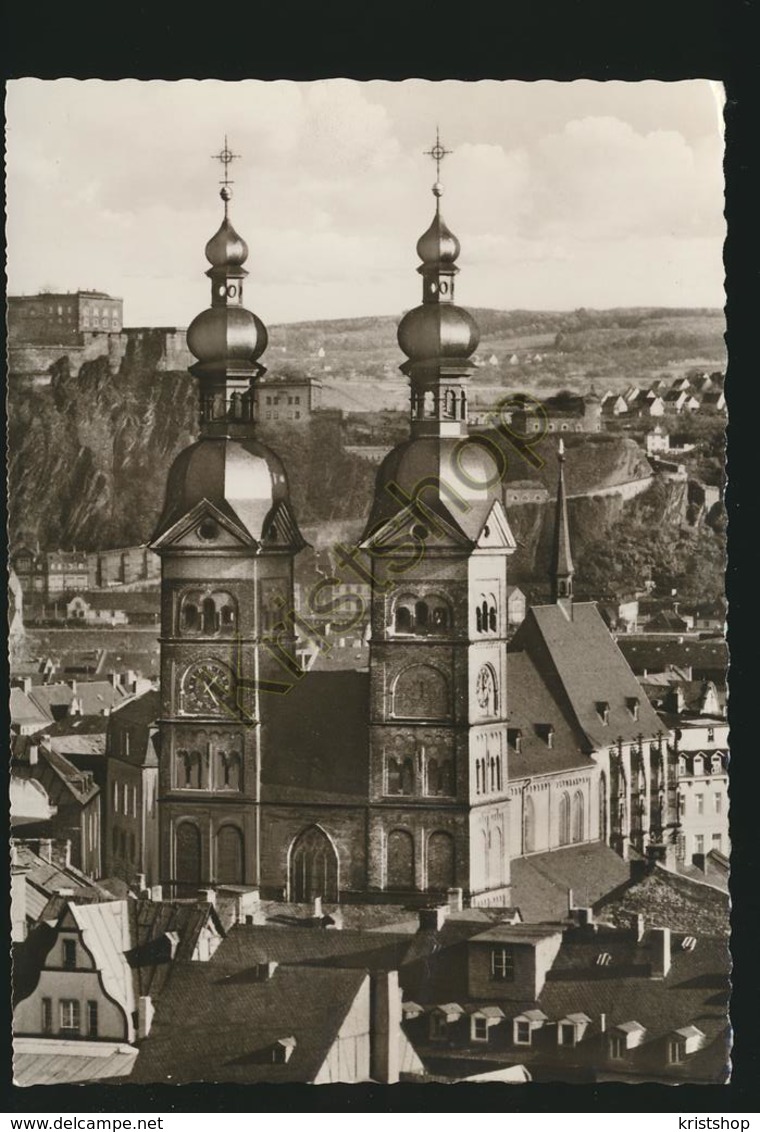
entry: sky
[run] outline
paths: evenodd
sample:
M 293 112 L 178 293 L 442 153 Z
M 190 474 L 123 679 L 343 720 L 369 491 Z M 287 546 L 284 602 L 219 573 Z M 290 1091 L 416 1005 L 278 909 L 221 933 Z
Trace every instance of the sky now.
M 120 81 L 19 79 L 6 86 L 7 270 L 9 294 L 98 289 L 123 298 L 125 326 L 185 326 L 210 301 L 203 248 L 221 220 L 220 165 L 212 160 L 227 136 L 235 154 L 231 219 L 250 246 L 245 304 L 268 323 L 400 313 L 421 301 L 415 242 L 433 217 L 435 166 L 427 155 L 439 124 L 442 142 L 452 151 L 441 167 L 443 216 L 462 243 L 457 299 L 464 306 L 556 310 L 626 306 L 723 307 L 723 88 L 704 79 L 679 82 L 356 81 Z

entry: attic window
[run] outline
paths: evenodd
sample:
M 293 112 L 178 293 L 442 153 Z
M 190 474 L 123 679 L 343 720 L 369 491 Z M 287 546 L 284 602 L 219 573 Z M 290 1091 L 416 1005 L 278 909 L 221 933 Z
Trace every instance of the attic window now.
M 611 962 L 611 955 L 606 952 L 602 952 L 597 955 L 595 961 L 595 965 L 601 967 L 608 966 Z
M 554 729 L 553 725 L 549 723 L 540 723 L 535 726 L 536 734 L 546 742 L 547 747 L 553 748 Z
M 290 1036 L 276 1040 L 272 1048 L 272 1062 L 275 1064 L 284 1064 L 288 1062 L 297 1043 L 294 1037 Z
M 518 754 L 521 752 L 522 730 L 518 728 L 508 728 L 508 742 Z
M 686 936 L 682 941 L 681 948 L 686 951 L 693 951 L 697 945 L 697 941 L 695 937 L 691 936 Z
M 631 714 L 632 718 L 636 721 L 639 719 L 640 701 L 638 697 L 629 697 L 627 700 L 627 707 Z
M 609 725 L 610 711 L 609 702 L 601 701 L 596 703 L 596 708 L 601 720 L 604 725 Z

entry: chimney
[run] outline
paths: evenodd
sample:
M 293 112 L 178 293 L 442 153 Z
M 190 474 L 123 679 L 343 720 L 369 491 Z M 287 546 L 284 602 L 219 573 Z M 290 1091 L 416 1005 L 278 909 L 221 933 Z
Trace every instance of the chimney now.
M 114 671 L 110 671 L 107 676 L 107 679 L 111 686 L 115 689 L 119 687 L 120 682 L 118 673 Z
M 461 912 L 463 909 L 463 892 L 462 888 L 452 888 L 447 889 L 447 895 L 449 912 Z
M 654 928 L 651 932 L 651 946 L 652 950 L 651 969 L 651 978 L 656 979 L 662 979 L 666 977 L 670 969 L 671 963 L 671 934 L 669 928 Z
M 48 863 L 52 863 L 52 839 L 40 839 L 39 842 L 38 855 Z
M 137 873 L 136 876 L 136 885 L 139 892 L 144 892 L 147 890 L 146 877 L 145 873 Z
M 26 694 L 30 693 L 33 686 L 31 676 L 25 676 L 14 682 L 14 684 L 22 690 Z
M 594 915 L 592 907 L 577 907 L 571 906 L 569 910 L 569 914 L 575 925 L 580 928 L 594 928 Z
M 636 934 L 637 943 L 641 943 L 644 937 L 646 928 L 645 923 L 645 917 L 640 913 L 635 915 L 633 924 Z
M 568 888 L 567 892 L 568 908 L 568 914 L 572 913 L 574 906 L 574 893 L 572 888 Z
M 154 1011 L 150 995 L 142 995 L 138 997 L 137 1018 L 137 1041 L 142 1040 L 148 1036 L 151 1028 Z
M 417 930 L 440 931 L 450 911 L 449 904 L 445 905 L 438 905 L 419 909 L 419 926 Z
M 68 687 L 71 689 L 76 697 L 77 691 L 77 683 L 76 679 L 71 679 L 66 682 Z
M 216 891 L 212 888 L 206 888 L 198 890 L 199 901 L 208 903 L 215 907 L 216 905 Z
M 605 1012 L 601 1013 L 600 1012 L 599 1027 L 601 1033 L 605 1033 L 607 1028 L 607 1017 Z
M 374 1081 L 384 1084 L 394 1084 L 399 1083 L 401 1023 L 402 1018 L 401 1003 L 402 996 L 398 981 L 398 971 L 377 971 L 370 976 L 370 1076 Z

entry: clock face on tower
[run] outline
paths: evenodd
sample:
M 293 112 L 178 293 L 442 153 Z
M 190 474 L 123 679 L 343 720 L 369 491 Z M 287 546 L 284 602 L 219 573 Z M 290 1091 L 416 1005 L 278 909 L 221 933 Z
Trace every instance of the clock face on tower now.
M 477 677 L 476 686 L 476 697 L 478 705 L 481 709 L 489 714 L 493 714 L 496 709 L 496 692 L 494 675 L 490 667 L 486 665 L 480 669 Z
M 231 674 L 225 666 L 212 660 L 196 663 L 186 672 L 182 682 L 182 709 L 184 713 L 205 715 L 212 714 L 228 714 L 233 691 L 233 684 Z

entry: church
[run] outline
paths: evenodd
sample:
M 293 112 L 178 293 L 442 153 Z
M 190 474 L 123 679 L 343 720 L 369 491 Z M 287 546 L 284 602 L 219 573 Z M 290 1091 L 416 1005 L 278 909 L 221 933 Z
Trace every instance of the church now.
M 186 332 L 199 388 L 199 439 L 175 458 L 152 545 L 162 561 L 159 762 L 160 879 L 166 893 L 182 895 L 219 884 L 258 887 L 263 896 L 293 901 L 426 903 L 452 897 L 472 906 L 509 906 L 512 860 L 583 843 L 608 843 L 623 857 L 664 844 L 674 786 L 667 764 L 667 734 L 593 604 L 573 602 L 573 569 L 561 453 L 550 605 L 531 608 L 511 644 L 507 642 L 508 561 L 516 546 L 507 517 L 498 451 L 468 428 L 468 396 L 479 332 L 472 315 L 453 301 L 461 245 L 442 218 L 440 178 L 434 183 L 435 216 L 417 244 L 423 301 L 402 318 L 397 334 L 410 387 L 410 434 L 381 463 L 358 554 L 372 583 L 369 670 L 300 671 L 295 658 L 294 557 L 306 545 L 290 500 L 286 470 L 276 454 L 257 439 L 256 396 L 268 335 L 262 321 L 243 304 L 248 247 L 229 219 L 231 193 L 225 172 L 222 225 L 205 246 L 212 301 Z

